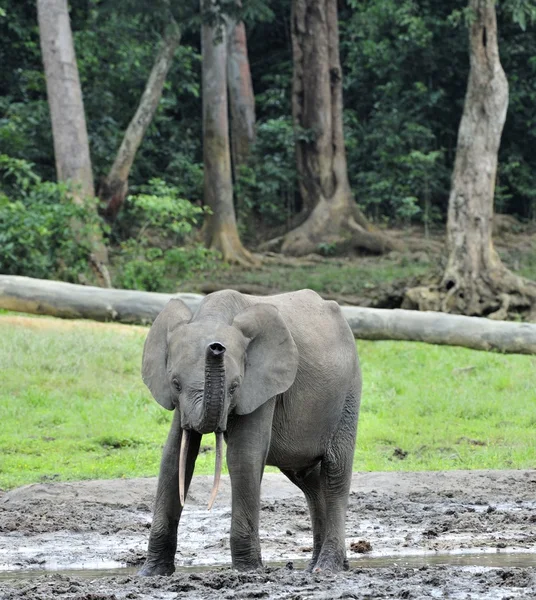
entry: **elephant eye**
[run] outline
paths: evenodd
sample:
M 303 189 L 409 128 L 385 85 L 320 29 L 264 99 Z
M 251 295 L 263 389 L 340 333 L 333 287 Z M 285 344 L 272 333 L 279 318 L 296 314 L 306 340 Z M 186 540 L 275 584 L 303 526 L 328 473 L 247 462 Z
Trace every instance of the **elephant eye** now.
M 234 381 L 229 387 L 229 391 L 228 389 L 230 395 L 233 395 L 239 385 L 238 381 Z
M 172 383 L 175 389 L 179 392 L 182 390 L 182 386 L 180 382 L 177 378 L 173 378 Z

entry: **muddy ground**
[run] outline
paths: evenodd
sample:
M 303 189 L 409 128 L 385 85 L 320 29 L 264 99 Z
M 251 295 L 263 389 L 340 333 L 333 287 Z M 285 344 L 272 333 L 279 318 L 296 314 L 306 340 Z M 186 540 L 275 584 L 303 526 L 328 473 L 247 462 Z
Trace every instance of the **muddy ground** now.
M 195 477 L 180 527 L 180 540 L 176 560 L 178 571 L 172 578 L 138 578 L 135 567 L 142 562 L 148 538 L 156 480 L 146 479 L 37 484 L 0 494 L 0 598 L 8 600 L 61 598 L 95 600 L 158 598 L 212 599 L 265 598 L 302 600 L 341 598 L 377 599 L 430 598 L 469 600 L 536 598 L 536 471 L 470 471 L 430 473 L 371 473 L 354 475 L 347 524 L 347 544 L 351 570 L 338 575 L 305 573 L 302 568 L 310 554 L 311 532 L 306 505 L 298 490 L 277 473 L 265 475 L 261 519 L 261 540 L 264 559 L 269 566 L 261 572 L 242 574 L 229 569 L 230 486 L 226 478 L 215 506 L 210 513 L 205 508 L 211 485 L 210 478 Z

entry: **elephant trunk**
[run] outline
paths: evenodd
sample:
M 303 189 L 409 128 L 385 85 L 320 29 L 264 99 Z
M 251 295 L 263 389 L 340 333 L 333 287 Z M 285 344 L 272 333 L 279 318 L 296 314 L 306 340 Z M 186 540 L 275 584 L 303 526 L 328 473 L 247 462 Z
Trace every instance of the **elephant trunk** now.
M 205 383 L 203 403 L 203 411 L 199 425 L 195 429 L 201 433 L 207 433 L 216 431 L 220 423 L 223 413 L 225 398 L 225 375 L 224 360 L 225 346 L 217 342 L 208 345 L 206 353 L 205 370 Z
M 203 403 L 203 412 L 199 424 L 195 427 L 196 431 L 202 434 L 212 432 L 216 432 L 216 458 L 214 482 L 208 506 L 209 511 L 214 503 L 218 491 L 221 475 L 223 455 L 223 432 L 218 430 L 224 410 L 225 394 L 225 372 L 223 359 L 226 348 L 218 342 L 213 342 L 207 346 L 205 368 L 205 383 Z M 191 431 L 184 429 L 182 433 L 179 461 L 179 494 L 181 507 L 185 505 L 185 485 L 186 461 Z

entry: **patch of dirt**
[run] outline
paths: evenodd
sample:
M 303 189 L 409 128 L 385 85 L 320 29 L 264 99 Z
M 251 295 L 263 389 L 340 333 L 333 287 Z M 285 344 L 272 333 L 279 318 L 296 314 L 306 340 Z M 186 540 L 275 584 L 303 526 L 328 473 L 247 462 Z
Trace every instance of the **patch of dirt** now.
M 139 334 L 147 334 L 148 327 L 133 325 L 128 325 L 117 323 L 106 323 L 89 320 L 72 319 L 74 320 L 34 316 L 28 317 L 8 314 L 6 315 L 0 315 L 0 324 L 10 324 L 38 330 L 70 330 L 84 328 L 111 331 L 115 330 L 124 333 L 130 334 L 134 333 Z
M 172 578 L 138 578 L 129 571 L 111 576 L 84 576 L 84 572 L 54 573 L 28 578 L 29 573 L 44 569 L 103 569 L 142 563 L 147 544 L 156 479 L 143 479 L 36 484 L 0 494 L 0 596 L 3 600 L 65 598 L 81 600 L 137 598 L 235 599 L 242 598 L 307 599 L 351 598 L 442 598 L 482 600 L 536 597 L 536 570 L 530 567 L 507 564 L 510 551 L 536 562 L 536 471 L 456 471 L 431 473 L 376 473 L 354 474 L 347 521 L 347 549 L 371 548 L 365 555 L 349 552 L 350 570 L 340 574 L 307 574 L 301 568 L 313 543 L 306 503 L 298 490 L 280 474 L 267 474 L 264 479 L 260 536 L 265 563 L 287 565 L 252 573 L 239 573 L 229 569 L 230 486 L 228 478 L 223 478 L 221 492 L 212 513 L 205 509 L 211 486 L 211 477 L 195 477 L 180 526 L 176 563 L 179 570 Z M 465 552 L 465 566 L 436 564 L 437 558 L 452 552 Z M 471 557 L 505 558 L 499 566 L 471 566 Z M 1 570 L 19 568 L 27 576 L 7 579 Z M 200 568 L 195 572 L 179 572 L 187 566 Z M 373 568 L 369 560 L 384 560 Z

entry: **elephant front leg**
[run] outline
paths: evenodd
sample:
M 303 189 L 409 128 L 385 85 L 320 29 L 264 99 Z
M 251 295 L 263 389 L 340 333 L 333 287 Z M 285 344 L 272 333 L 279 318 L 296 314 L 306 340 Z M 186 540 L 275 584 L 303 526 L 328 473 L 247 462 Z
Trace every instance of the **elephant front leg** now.
M 227 439 L 227 461 L 232 485 L 232 513 L 230 542 L 233 567 L 242 571 L 262 568 L 262 562 L 259 535 L 260 487 L 269 448 L 273 413 L 275 401 L 269 401 L 254 412 L 248 415 L 233 417 L 229 423 Z
M 182 510 L 179 500 L 179 488 L 178 481 L 179 459 L 182 430 L 180 426 L 180 413 L 176 409 L 170 432 L 162 456 L 157 492 L 146 560 L 138 574 L 143 576 L 170 575 L 175 571 L 174 561 L 177 544 L 177 530 Z M 202 435 L 191 431 L 187 459 L 185 478 L 185 491 L 187 492 L 193 474 L 195 462 L 199 449 Z

